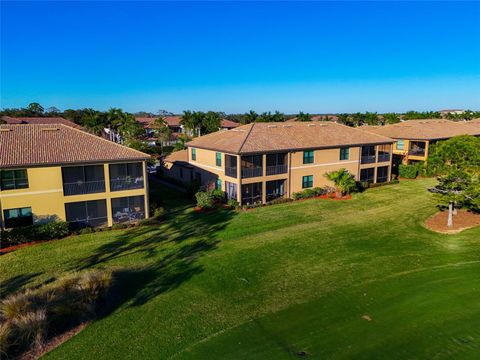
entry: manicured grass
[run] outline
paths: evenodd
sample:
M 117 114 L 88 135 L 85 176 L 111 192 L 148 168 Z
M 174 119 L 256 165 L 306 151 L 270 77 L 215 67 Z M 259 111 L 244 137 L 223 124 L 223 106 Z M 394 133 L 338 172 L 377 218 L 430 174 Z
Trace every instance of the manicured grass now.
M 198 215 L 185 205 L 173 210 L 161 226 L 83 235 L 19 250 L 1 257 L 2 269 L 0 277 L 6 293 L 24 286 L 42 283 L 67 271 L 106 266 L 122 268 L 112 308 L 102 318 L 45 357 L 55 359 L 113 359 L 164 358 L 273 359 L 305 357 L 316 358 L 404 359 L 409 358 L 477 358 L 480 346 L 480 227 L 454 235 L 436 234 L 424 228 L 422 222 L 437 210 L 427 188 L 433 184 L 433 180 L 416 180 L 376 189 L 357 195 L 350 201 L 309 200 L 256 209 L 248 212 L 219 211 Z M 172 208 L 176 194 L 167 189 L 165 206 Z

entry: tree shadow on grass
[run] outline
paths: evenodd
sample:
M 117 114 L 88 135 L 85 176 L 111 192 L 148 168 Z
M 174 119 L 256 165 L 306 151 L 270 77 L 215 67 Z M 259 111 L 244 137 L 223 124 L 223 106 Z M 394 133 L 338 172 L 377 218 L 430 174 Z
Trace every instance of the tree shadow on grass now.
M 235 214 L 235 211 L 218 210 L 211 213 L 195 213 L 192 209 L 170 218 L 159 226 L 147 226 L 130 229 L 116 236 L 115 240 L 101 245 L 89 256 L 75 261 L 71 266 L 71 270 L 83 270 L 91 267 L 108 266 L 110 262 L 120 258 L 134 255 L 138 259 L 138 265 L 131 268 L 115 270 L 115 283 L 104 311 L 100 316 L 105 316 L 121 306 L 137 306 L 142 305 L 159 295 L 176 288 L 204 270 L 202 265 L 198 264 L 197 260 L 206 253 L 216 249 L 219 242 L 218 233 L 225 227 Z
M 4 298 L 13 293 L 16 292 L 32 281 L 35 278 L 41 274 L 39 273 L 34 273 L 30 274 L 25 274 L 17 275 L 6 280 L 1 282 L 0 289 L 0 299 Z

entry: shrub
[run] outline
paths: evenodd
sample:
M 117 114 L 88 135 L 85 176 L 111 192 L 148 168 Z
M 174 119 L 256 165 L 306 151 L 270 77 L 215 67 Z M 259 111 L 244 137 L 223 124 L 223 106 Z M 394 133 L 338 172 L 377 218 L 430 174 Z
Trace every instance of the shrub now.
M 267 201 L 267 205 L 272 205 L 286 203 L 294 201 L 292 200 L 294 199 L 286 198 L 278 198 L 273 200 L 272 200 L 268 202 Z
M 195 196 L 197 202 L 197 206 L 203 209 L 208 209 L 213 208 L 214 204 L 214 199 L 211 193 L 212 192 L 197 192 Z
M 215 202 L 216 201 L 222 203 L 225 201 L 226 197 L 226 196 L 225 192 L 220 189 L 214 189 L 210 191 L 209 191 L 211 195 Z
M 0 323 L 0 358 L 3 358 L 7 353 L 9 349 L 12 344 L 13 339 L 13 334 L 11 325 L 8 323 Z
M 153 213 L 153 217 L 154 217 L 158 219 L 162 218 L 165 214 L 165 209 L 162 207 L 158 207 L 154 209 Z
M 84 234 L 88 234 L 93 233 L 95 232 L 94 228 L 90 227 L 85 227 L 81 229 L 77 232 L 82 235 Z
M 32 346 L 42 346 L 47 330 L 48 322 L 47 317 L 47 313 L 45 309 L 39 309 L 27 312 L 19 315 L 12 322 L 13 332 L 16 340 L 25 348 Z
M 44 224 L 38 225 L 36 230 L 37 234 L 37 238 L 42 240 L 45 239 L 45 240 L 62 238 L 68 236 L 70 233 L 67 223 L 62 221 L 57 221 L 55 222 L 51 222 Z
M 49 240 L 62 238 L 69 235 L 70 231 L 67 223 L 59 221 L 57 222 L 52 222 L 43 224 L 39 224 L 15 228 L 1 231 L 0 236 L 2 240 L 1 245 L 4 247 L 20 244 L 36 240 Z
M 413 179 L 417 177 L 418 173 L 418 168 L 414 165 L 408 165 L 400 164 L 399 167 L 399 176 L 405 178 Z
M 128 228 L 128 224 L 122 223 L 116 223 L 112 225 L 111 229 L 114 230 L 124 229 Z
M 0 352 L 9 356 L 18 354 L 33 347 L 40 348 L 49 333 L 57 333 L 68 325 L 88 318 L 94 313 L 99 302 L 106 294 L 112 283 L 112 272 L 103 270 L 92 270 L 81 273 L 72 273 L 51 283 L 32 290 L 26 290 L 9 296 L 0 303 Z
M 239 204 L 237 200 L 233 199 L 229 199 L 227 202 L 227 204 L 230 208 L 235 209 L 239 208 Z

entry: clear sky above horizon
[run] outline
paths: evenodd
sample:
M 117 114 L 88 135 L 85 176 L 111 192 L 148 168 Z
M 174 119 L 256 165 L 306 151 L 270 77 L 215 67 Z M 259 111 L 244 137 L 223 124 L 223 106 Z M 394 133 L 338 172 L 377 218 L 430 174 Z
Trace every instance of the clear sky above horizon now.
M 325 113 L 368 111 L 380 112 L 455 108 L 480 110 L 480 2 L 230 2 L 7 2 L 1 1 L 1 107 L 23 107 L 34 100 L 46 107 L 55 106 L 61 109 L 91 107 L 102 110 L 117 106 L 131 112 L 164 109 L 177 113 L 187 109 L 223 111 L 227 112 L 266 111 Z

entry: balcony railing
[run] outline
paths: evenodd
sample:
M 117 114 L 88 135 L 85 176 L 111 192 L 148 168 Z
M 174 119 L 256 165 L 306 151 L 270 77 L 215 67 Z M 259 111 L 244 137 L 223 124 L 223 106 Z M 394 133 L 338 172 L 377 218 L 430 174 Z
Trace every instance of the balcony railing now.
M 361 156 L 361 163 L 364 164 L 375 163 L 376 161 L 376 157 L 375 155 L 372 155 L 368 156 Z
M 409 155 L 416 156 L 421 156 L 421 157 L 425 156 L 425 150 L 423 149 L 410 149 L 408 153 Z
M 107 225 L 108 222 L 107 217 L 89 217 L 85 219 L 77 219 L 67 222 L 74 228 L 80 228 L 89 226 L 92 227 L 98 227 L 102 226 Z
M 382 183 L 387 182 L 388 178 L 388 176 L 377 176 L 377 183 Z
M 230 177 L 237 178 L 237 167 L 225 167 L 225 175 Z
M 63 185 L 64 191 L 64 195 L 67 196 L 78 195 L 83 194 L 98 193 L 105 192 L 105 180 L 95 181 L 82 182 L 82 181 L 70 183 L 64 183 Z
M 284 196 L 284 194 L 282 193 L 267 193 L 266 197 L 266 201 L 268 202 L 279 198 L 283 198 Z
M 252 168 L 242 168 L 241 171 L 242 178 L 245 178 L 258 177 L 263 175 L 263 167 L 256 167 Z
M 287 165 L 285 164 L 281 165 L 266 166 L 266 174 L 267 176 L 281 174 L 287 173 Z
M 391 158 L 389 153 L 385 153 L 381 154 L 379 152 L 378 157 L 378 162 L 386 162 L 390 161 L 390 157 Z
M 140 189 L 144 187 L 144 181 L 143 177 L 134 178 L 128 177 L 124 178 L 111 179 L 110 182 L 110 190 L 113 191 L 118 191 L 136 189 Z

